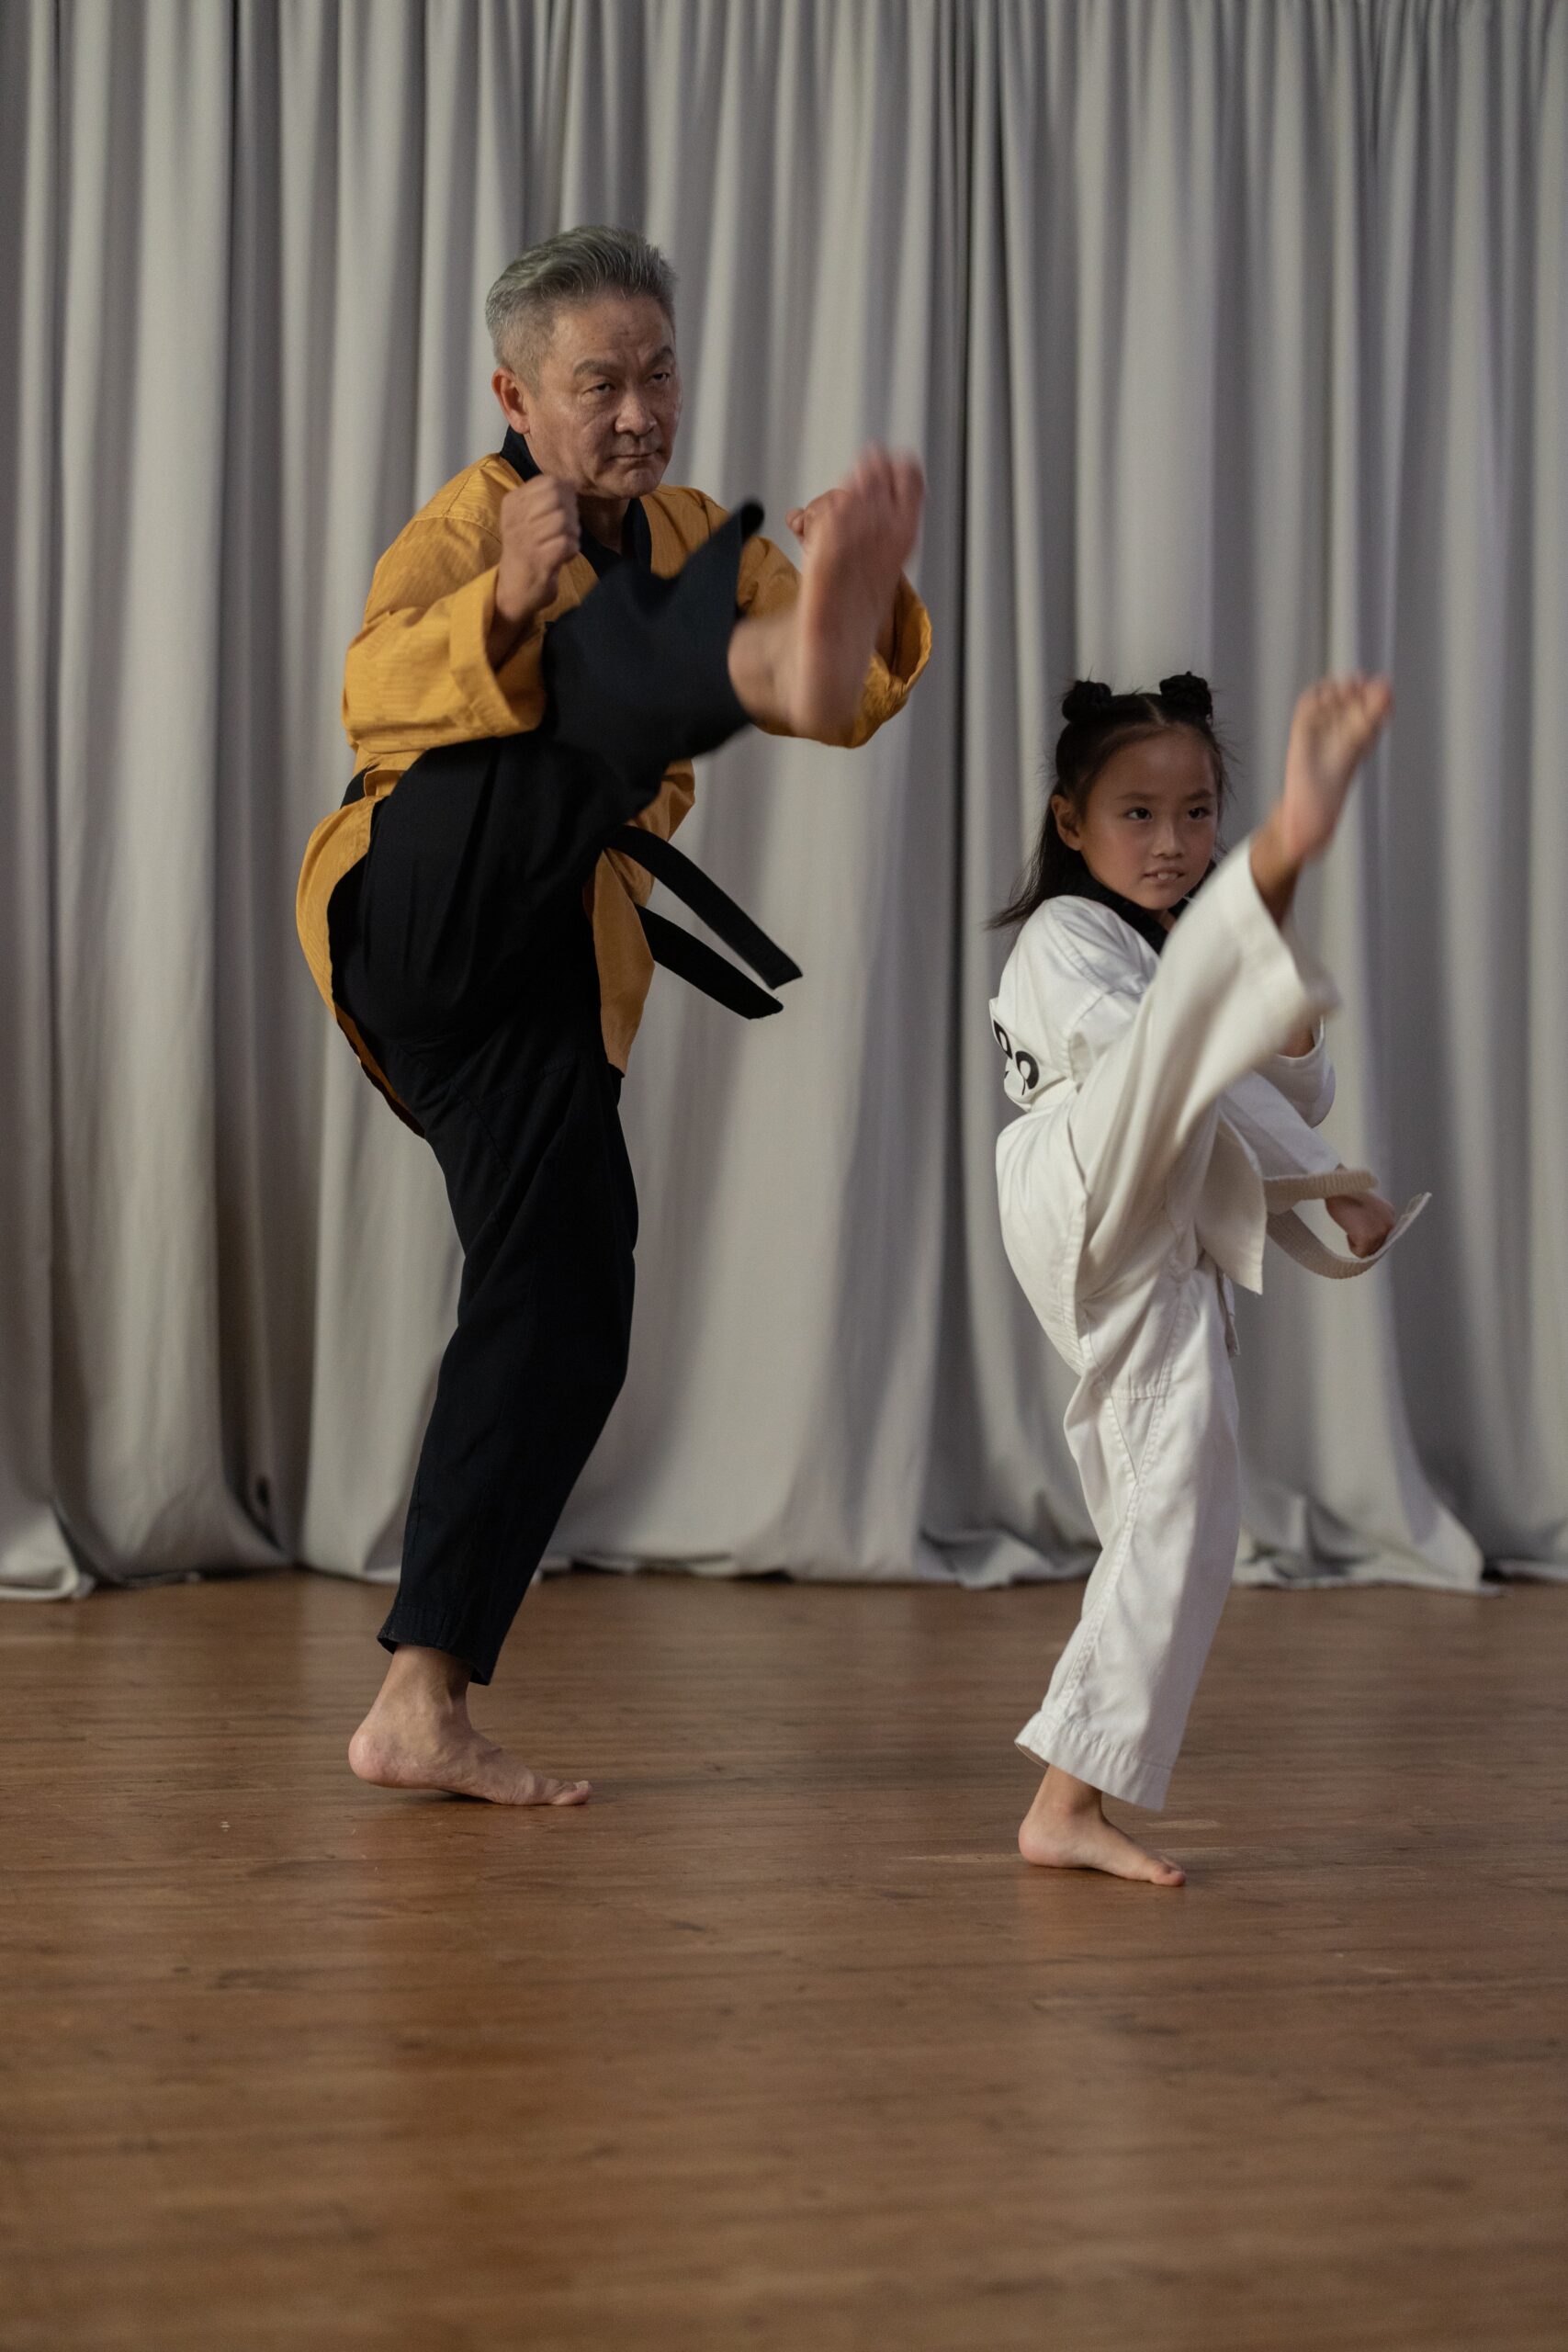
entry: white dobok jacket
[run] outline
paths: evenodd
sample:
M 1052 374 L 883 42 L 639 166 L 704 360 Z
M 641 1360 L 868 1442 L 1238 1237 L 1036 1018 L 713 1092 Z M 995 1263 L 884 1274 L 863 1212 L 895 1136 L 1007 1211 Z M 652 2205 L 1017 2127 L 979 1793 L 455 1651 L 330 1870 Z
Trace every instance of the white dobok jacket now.
M 1265 1242 L 1270 1237 L 1314 1272 L 1338 1277 L 1364 1273 L 1394 1244 L 1425 1201 L 1412 1202 L 1382 1250 L 1361 1261 L 1329 1249 L 1292 1211 L 1295 1202 L 1371 1190 L 1367 1171 L 1347 1169 L 1317 1130 L 1333 1104 L 1335 1083 L 1321 1018 L 1339 1003 L 1334 982 L 1288 923 L 1281 932 L 1260 901 L 1244 842 L 1208 881 L 1198 905 L 1174 927 L 1161 957 L 1111 907 L 1070 895 L 1048 900 L 1023 926 L 990 1008 L 1009 1096 L 1027 1115 L 1004 1128 L 998 1144 L 999 1202 L 1008 1252 L 1026 1294 L 1054 1339 L 1077 1338 L 1078 1303 L 1099 1291 L 1121 1289 L 1152 1274 L 1189 1236 L 1224 1275 L 1248 1290 L 1261 1291 Z M 1093 1225 L 1068 1120 L 1082 1088 L 1112 1046 L 1120 1046 L 1117 1099 L 1098 1138 Z M 1312 1051 L 1299 1057 L 1271 1050 L 1303 1009 L 1317 1020 Z M 1129 1124 L 1164 1121 L 1172 1128 L 1162 1152 Z

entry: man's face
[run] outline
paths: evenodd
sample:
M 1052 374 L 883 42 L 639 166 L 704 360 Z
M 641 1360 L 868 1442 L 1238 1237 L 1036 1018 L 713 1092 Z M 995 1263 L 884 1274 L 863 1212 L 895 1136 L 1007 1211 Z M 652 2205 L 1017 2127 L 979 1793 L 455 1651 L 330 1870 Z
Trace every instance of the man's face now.
M 493 381 L 507 419 L 523 434 L 541 471 L 574 486 L 581 496 L 620 501 L 645 495 L 657 487 L 668 466 L 680 417 L 682 395 L 671 320 L 653 298 L 610 295 L 560 308 L 534 386 L 502 368 Z

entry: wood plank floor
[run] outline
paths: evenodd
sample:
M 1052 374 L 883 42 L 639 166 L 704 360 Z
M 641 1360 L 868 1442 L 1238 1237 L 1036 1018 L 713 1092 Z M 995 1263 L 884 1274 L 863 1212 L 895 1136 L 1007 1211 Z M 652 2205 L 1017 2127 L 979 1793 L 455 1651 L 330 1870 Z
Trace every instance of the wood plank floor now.
M 376 1675 L 379 1592 L 294 1576 L 0 1611 L 5 1911 L 0 1926 L 0 2342 L 7 2352 L 1348 2352 L 1349 2346 L 1560 2352 L 1568 2341 L 1568 1782 L 1562 1693 L 1568 1592 L 1522 1588 L 1472 1600 L 1404 1592 L 1233 1596 L 1161 1836 L 1192 1874 L 1179 1894 L 1027 1871 L 1010 1848 L 1032 1773 L 1010 1745 L 1078 1609 L 1077 1588 L 980 1595 L 574 1577 L 535 1590 L 482 1718 L 539 1764 L 595 1778 L 586 1811 L 524 1816 L 358 1789 L 339 1758 Z

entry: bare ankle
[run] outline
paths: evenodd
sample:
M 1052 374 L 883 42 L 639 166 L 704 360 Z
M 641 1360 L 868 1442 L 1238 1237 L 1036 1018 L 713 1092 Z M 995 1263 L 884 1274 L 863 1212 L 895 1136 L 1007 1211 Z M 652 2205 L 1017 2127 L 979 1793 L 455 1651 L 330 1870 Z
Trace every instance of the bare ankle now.
M 1100 1790 L 1052 1764 L 1047 1770 L 1032 1808 L 1058 1818 L 1074 1819 L 1103 1815 L 1102 1799 Z
M 730 682 L 742 707 L 754 723 L 783 724 L 786 717 L 781 667 L 789 625 L 788 614 L 739 620 L 730 635 L 728 661 Z
M 415 1703 L 445 1708 L 462 1706 L 471 1678 L 471 1670 L 463 1661 L 443 1651 L 419 1645 L 400 1645 L 391 1656 L 379 1695 L 402 1704 Z

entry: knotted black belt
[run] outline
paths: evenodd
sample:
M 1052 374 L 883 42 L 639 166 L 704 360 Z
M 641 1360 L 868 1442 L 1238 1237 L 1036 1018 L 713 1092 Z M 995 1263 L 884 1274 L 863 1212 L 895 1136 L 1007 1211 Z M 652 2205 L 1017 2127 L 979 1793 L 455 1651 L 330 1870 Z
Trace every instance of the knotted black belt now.
M 726 1008 L 749 1020 L 782 1012 L 777 997 L 767 992 L 800 977 L 800 967 L 716 884 L 669 840 L 630 824 L 613 835 L 604 845 L 640 865 L 676 898 L 767 985 L 761 988 L 707 944 L 648 908 L 638 907 L 639 918 L 653 960 Z M 363 797 L 363 780 L 356 775 L 346 789 L 342 806 L 350 806 Z

